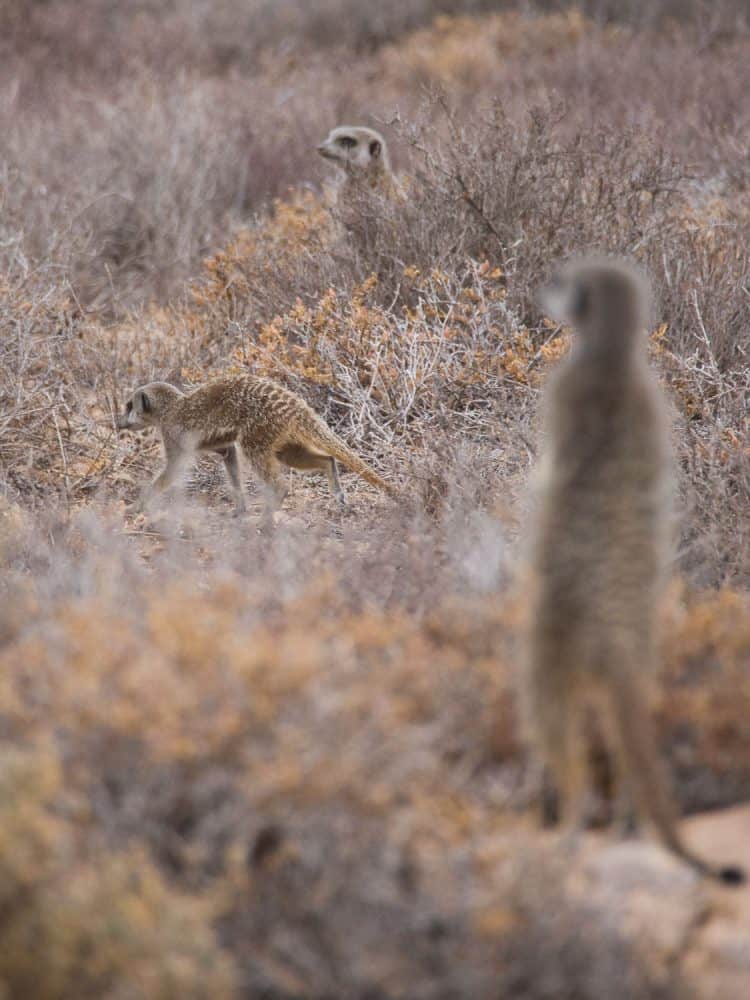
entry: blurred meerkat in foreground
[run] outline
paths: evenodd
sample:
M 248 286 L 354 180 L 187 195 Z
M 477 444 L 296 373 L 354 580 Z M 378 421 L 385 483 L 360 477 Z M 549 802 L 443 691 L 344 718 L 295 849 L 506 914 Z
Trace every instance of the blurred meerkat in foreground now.
M 370 483 L 394 496 L 396 491 L 350 449 L 300 397 L 272 381 L 248 375 L 220 379 L 186 394 L 165 382 L 154 382 L 136 389 L 127 401 L 124 413 L 117 420 L 118 430 L 135 430 L 155 426 L 161 434 L 167 465 L 144 494 L 144 500 L 165 489 L 178 479 L 188 462 L 200 452 L 215 452 L 221 455 L 239 513 L 246 510 L 238 447 L 263 485 L 273 508 L 280 505 L 288 491 L 283 466 L 303 471 L 325 471 L 333 494 L 342 506 L 346 500 L 338 477 L 337 460 Z
M 677 814 L 661 767 L 645 688 L 655 666 L 656 611 L 668 563 L 672 483 L 672 461 L 666 405 L 646 357 L 647 288 L 635 271 L 623 264 L 593 258 L 564 266 L 540 295 L 543 306 L 556 320 L 572 325 L 577 333 L 572 351 L 550 378 L 543 405 L 544 437 L 535 485 L 536 503 L 530 538 L 531 602 L 526 648 L 524 687 L 530 719 L 548 775 L 555 779 L 567 822 L 579 823 L 586 785 L 583 737 L 585 711 L 593 706 L 601 711 L 604 729 L 615 746 L 615 763 L 640 813 L 652 821 L 666 847 L 703 874 L 734 884 L 745 878 L 740 867 L 714 868 L 686 848 L 677 830 Z
M 386 141 L 380 133 L 368 127 L 356 126 L 338 126 L 331 131 L 327 137 L 317 148 L 321 155 L 335 163 L 343 172 L 343 180 L 336 193 L 337 202 L 355 196 L 358 191 L 370 189 L 378 191 L 387 196 L 403 197 L 403 193 L 399 184 L 391 171 L 390 160 Z

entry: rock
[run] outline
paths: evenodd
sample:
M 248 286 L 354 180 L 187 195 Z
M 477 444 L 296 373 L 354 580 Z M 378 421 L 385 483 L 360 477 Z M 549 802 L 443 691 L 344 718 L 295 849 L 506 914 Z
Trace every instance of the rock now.
M 615 927 L 636 947 L 657 977 L 667 982 L 679 969 L 701 1000 L 750 996 L 750 885 L 728 888 L 700 876 L 650 838 L 615 842 L 604 835 L 585 835 L 570 868 L 567 891 L 597 913 L 596 919 Z M 698 816 L 682 823 L 686 842 L 697 852 L 714 863 L 738 863 L 750 869 L 750 805 Z

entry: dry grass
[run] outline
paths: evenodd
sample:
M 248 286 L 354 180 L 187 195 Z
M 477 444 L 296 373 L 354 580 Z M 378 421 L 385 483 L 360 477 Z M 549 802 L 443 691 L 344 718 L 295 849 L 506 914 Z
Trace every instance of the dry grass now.
M 672 395 L 682 479 L 682 539 L 665 614 L 663 669 L 654 711 L 683 808 L 691 811 L 749 798 L 750 451 L 747 447 L 750 314 L 749 40 L 741 4 L 727 3 L 708 17 L 699 3 L 544 5 L 521 13 L 475 3 L 323 4 L 96 4 L 76 18 L 65 0 L 4 6 L 0 28 L 0 326 L 0 782 L 4 788 L 0 866 L 5 875 L 0 993 L 57 998 L 99 996 L 394 997 L 685 997 L 685 985 L 663 988 L 620 931 L 568 899 L 557 861 L 528 832 L 535 782 L 517 726 L 514 647 L 524 599 L 512 587 L 539 388 L 569 339 L 537 311 L 533 291 L 556 257 L 596 248 L 637 257 L 650 272 L 656 291 L 650 353 Z M 132 519 L 121 508 L 160 461 L 152 437 L 116 438 L 112 416 L 131 385 L 159 376 L 188 386 L 223 371 L 268 373 L 303 394 L 370 462 L 406 487 L 411 503 L 395 507 L 362 484 L 348 484 L 352 509 L 340 514 L 320 484 L 298 480 L 276 531 L 258 535 L 254 518 L 234 523 L 215 463 L 202 462 L 174 516 Z M 405 206 L 371 192 L 342 212 L 330 210 L 314 143 L 341 119 L 370 122 L 386 132 L 410 198 Z

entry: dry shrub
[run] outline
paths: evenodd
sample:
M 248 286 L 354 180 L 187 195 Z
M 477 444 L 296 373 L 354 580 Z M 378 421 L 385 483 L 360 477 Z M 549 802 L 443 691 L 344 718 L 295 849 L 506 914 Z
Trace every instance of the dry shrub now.
M 664 677 L 669 695 L 662 699 L 660 717 L 664 730 L 670 733 L 671 752 L 683 805 L 689 809 L 721 805 L 743 798 L 750 769 L 750 746 L 747 730 L 742 727 L 739 719 L 750 710 L 750 682 L 747 675 L 747 662 L 750 655 L 749 604 L 747 593 L 725 589 L 711 592 L 683 594 L 667 608 L 667 640 L 663 644 Z
M 747 348 L 750 325 L 750 297 L 736 292 L 747 286 L 750 275 L 750 257 L 747 250 L 750 233 L 746 219 L 724 223 L 720 218 L 696 226 L 692 209 L 686 207 L 673 228 L 670 253 L 655 245 L 649 254 L 664 323 L 653 340 L 654 355 L 663 370 L 678 411 L 676 443 L 683 472 L 683 512 L 682 566 L 697 581 L 706 585 L 731 579 L 737 571 L 746 580 L 750 542 L 747 513 L 750 496 L 750 451 L 747 447 L 747 419 L 750 370 Z
M 0 175 L 0 198 L 8 207 L 3 223 L 15 249 L 34 265 L 52 259 L 84 308 L 107 317 L 131 305 L 166 298 L 238 219 L 247 219 L 265 200 L 285 191 L 299 177 L 326 119 L 311 112 L 304 97 L 278 110 L 266 84 L 250 88 L 238 81 L 208 81 L 183 75 L 176 85 L 143 74 L 136 82 L 93 101 L 71 89 L 40 109 L 27 108 L 18 96 L 4 109 L 5 175 Z
M 312 5 L 301 0 L 212 0 L 177 0 L 166 7 L 157 0 L 143 0 L 123 6 L 114 0 L 6 0 L 0 13 L 0 53 L 4 59 L 20 57 L 29 86 L 64 74 L 76 80 L 93 78 L 102 83 L 145 66 L 167 76 L 187 65 L 211 75 L 253 71 L 260 56 L 271 50 L 306 55 L 317 50 L 337 50 L 360 57 L 413 32 L 417 39 L 435 21 L 442 34 L 448 19 L 459 17 L 467 27 L 474 16 L 487 12 L 496 24 L 492 11 L 503 8 L 513 22 L 518 16 L 511 0 L 383 0 L 375 6 L 365 0 L 320 0 Z M 544 35 L 544 14 L 565 18 L 578 9 L 596 22 L 623 24 L 643 29 L 679 25 L 696 34 L 703 46 L 723 37 L 724 33 L 748 27 L 745 0 L 585 0 L 572 6 L 567 0 L 538 0 L 523 6 L 527 21 L 538 20 Z
M 400 315 L 377 302 L 382 295 L 375 274 L 345 294 L 329 289 L 311 308 L 298 301 L 289 311 L 262 325 L 253 341 L 243 336 L 231 355 L 238 368 L 288 381 L 309 394 L 316 385 L 326 390 L 315 395 L 319 408 L 340 406 L 329 415 L 335 423 L 347 422 L 349 434 L 361 441 L 370 428 L 400 439 L 416 421 L 424 433 L 441 410 L 454 424 L 463 417 L 481 434 L 483 422 L 510 399 L 523 395 L 523 387 L 537 380 L 528 369 L 535 355 L 531 338 L 507 304 L 502 272 L 485 264 L 469 264 L 463 275 L 433 270 L 423 275 L 415 268 L 405 268 L 401 283 L 416 303 L 414 308 L 404 307 Z M 227 368 L 221 353 L 213 363 L 219 368 Z M 227 336 L 221 345 L 223 354 L 227 346 Z
M 104 977 L 114 993 L 163 969 L 164 995 L 181 995 L 168 976 L 186 942 L 191 952 L 174 974 L 185 996 L 221 995 L 226 967 L 209 934 L 212 926 L 238 966 L 245 996 L 326 996 L 481 995 L 499 982 L 517 996 L 600 996 L 607 969 L 622 969 L 622 997 L 663 996 L 619 930 L 569 897 L 555 858 L 536 848 L 514 816 L 533 790 L 517 728 L 513 646 L 519 611 L 502 581 L 482 579 L 475 562 L 502 533 L 496 521 L 482 534 L 453 507 L 431 528 L 385 515 L 367 532 L 354 523 L 333 546 L 328 532 L 292 525 L 269 540 L 231 532 L 189 542 L 189 536 L 127 539 L 117 521 L 81 515 L 47 541 L 44 522 L 30 520 L 5 555 L 0 701 L 6 764 L 27 758 L 18 746 L 34 746 L 33 766 L 46 769 L 29 782 L 26 763 L 14 789 L 35 788 L 38 799 L 6 788 L 3 853 L 16 877 L 31 880 L 31 897 L 18 905 L 18 928 L 32 924 L 49 946 L 36 974 L 64 977 L 82 940 L 98 958 L 84 969 L 92 996 Z M 748 610 L 745 598 L 729 594 L 672 606 L 666 693 L 663 701 L 664 741 L 672 748 L 682 793 L 694 805 L 746 795 L 749 776 L 742 771 L 743 712 L 734 684 L 746 649 Z M 717 726 L 695 744 L 694 768 L 704 770 L 700 788 L 681 764 L 679 734 L 705 724 L 699 690 L 717 707 Z M 15 982 L 25 984 L 27 951 L 8 949 Z M 717 667 L 699 679 L 694 660 L 710 648 Z M 111 908 L 122 936 L 112 942 L 103 915 Z M 75 853 L 63 889 L 59 859 Z
M 436 18 L 433 24 L 398 40 L 382 52 L 382 64 L 389 77 L 404 84 L 441 85 L 445 87 L 490 89 L 486 86 L 498 73 L 506 60 L 522 62 L 575 47 L 584 38 L 599 37 L 592 23 L 584 18 L 576 7 L 563 12 L 536 17 L 513 11 L 485 15 L 481 20 L 481 32 L 476 17 L 445 16 Z
M 441 13 L 480 12 L 497 5 L 497 0 L 386 0 L 374 5 L 361 0 L 318 0 L 313 4 L 298 0 L 177 0 L 166 7 L 157 0 L 142 0 L 125 6 L 111 0 L 6 0 L 0 13 L 0 52 L 5 58 L 21 56 L 31 85 L 34 76 L 69 76 L 106 82 L 113 77 L 122 77 L 144 65 L 166 76 L 188 65 L 210 75 L 225 75 L 233 71 L 252 72 L 264 51 L 306 54 L 319 49 L 363 54 L 428 22 Z
M 642 29 L 651 27 L 677 24 L 691 27 L 705 43 L 725 32 L 740 30 L 747 27 L 747 8 L 741 0 L 653 0 L 584 0 L 580 5 L 587 15 L 598 20 L 630 24 Z
M 5 330 L 0 367 L 0 473 L 4 490 L 23 496 L 27 503 L 47 502 L 51 493 L 68 501 L 88 494 L 94 481 L 110 465 L 106 452 L 111 445 L 112 435 L 105 410 L 89 401 L 91 391 L 111 391 L 105 359 L 97 352 L 95 335 L 68 288 L 59 282 L 54 271 L 22 273 L 20 269 L 16 274 L 11 273 L 0 286 L 0 314 Z
M 210 925 L 212 910 L 208 900 L 193 899 L 168 886 L 144 851 L 136 848 L 117 856 L 97 849 L 82 853 L 74 821 L 87 811 L 86 803 L 64 793 L 59 760 L 51 741 L 14 748 L 6 742 L 0 754 L 0 785 L 2 789 L 2 836 L 0 840 L 0 867 L 2 874 L 3 947 L 0 956 L 0 989 L 8 996 L 34 995 L 42 1000 L 128 996 L 213 998 L 235 996 L 232 964 L 218 946 Z M 65 798 L 68 815 L 57 813 Z
M 319 38 L 339 37 L 359 21 L 417 24 L 434 4 L 409 4 L 368 13 L 369 5 L 330 3 L 301 13 L 296 3 L 267 5 L 239 12 L 235 0 L 205 5 L 139 3 L 135 9 L 104 3 L 92 4 L 88 16 L 74 15 L 65 0 L 31 6 L 29 16 L 14 19 L 21 34 L 2 61 L 0 118 L 4 136 L 3 221 L 18 219 L 11 232 L 33 264 L 52 256 L 73 282 L 80 302 L 119 313 L 134 303 L 171 296 L 205 251 L 225 242 L 227 230 L 297 183 L 318 183 L 321 173 L 312 151 L 322 135 L 341 118 L 369 121 L 387 118 L 397 106 L 413 118 L 424 83 L 449 85 L 456 106 L 467 110 L 499 93 L 511 113 L 510 132 L 530 103 L 542 103 L 555 91 L 572 104 L 571 128 L 608 123 L 612 136 L 631 126 L 635 102 L 648 132 L 665 137 L 692 167 L 697 155 L 714 169 L 742 171 L 748 64 L 745 36 L 720 37 L 721 56 L 686 30 L 648 33 L 631 29 L 601 30 L 570 10 L 537 18 L 507 11 L 478 20 L 453 16 L 412 35 L 371 28 L 380 37 L 393 35 L 392 45 L 376 52 L 368 42 L 355 61 L 346 47 L 316 49 L 314 30 L 302 55 L 293 40 L 311 18 L 338 22 L 335 32 L 324 26 Z M 438 137 L 453 138 L 445 122 L 429 117 Z M 600 163 L 619 153 L 598 147 Z M 477 119 L 469 116 L 465 146 Z M 551 169 L 539 179 L 557 182 Z M 582 154 L 597 153 L 596 140 Z M 116 35 L 119 46 L 104 43 Z M 482 140 L 496 139 L 484 129 Z
M 528 308 L 534 288 L 554 258 L 585 247 L 627 252 L 655 240 L 657 223 L 667 216 L 661 206 L 679 181 L 679 168 L 641 132 L 617 133 L 606 128 L 566 138 L 560 127 L 565 113 L 553 107 L 533 108 L 519 120 L 512 119 L 499 100 L 463 122 L 441 97 L 427 109 L 422 124 L 400 129 L 414 152 L 413 176 L 407 179 L 407 203 L 364 190 L 355 204 L 332 212 L 340 231 L 333 230 L 322 205 L 310 197 L 282 206 L 259 227 L 242 236 L 206 265 L 214 273 L 195 295 L 217 333 L 231 324 L 243 326 L 269 319 L 298 299 L 321 295 L 331 283 L 347 291 L 376 271 L 382 302 L 418 301 L 404 289 L 404 273 L 466 268 L 467 258 L 497 262 L 513 299 Z M 442 142 L 434 129 L 435 113 L 442 115 L 447 133 Z

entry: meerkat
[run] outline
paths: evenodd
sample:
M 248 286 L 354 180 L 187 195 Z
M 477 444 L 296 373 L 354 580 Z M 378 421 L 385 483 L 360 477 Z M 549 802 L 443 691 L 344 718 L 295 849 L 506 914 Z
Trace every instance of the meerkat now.
M 382 135 L 371 128 L 360 126 L 338 126 L 332 130 L 326 138 L 317 148 L 320 155 L 336 164 L 343 173 L 343 180 L 336 193 L 336 201 L 339 202 L 363 189 L 375 190 L 387 196 L 402 197 L 402 189 L 392 172 L 387 144 Z
M 177 480 L 190 460 L 199 452 L 214 452 L 222 457 L 238 514 L 246 510 L 239 451 L 245 457 L 266 492 L 271 510 L 280 506 L 288 490 L 283 471 L 284 466 L 306 472 L 325 471 L 333 495 L 342 506 L 346 501 L 338 475 L 337 461 L 383 491 L 395 496 L 397 491 L 354 453 L 299 396 L 270 380 L 247 375 L 219 379 L 186 394 L 165 382 L 155 382 L 137 388 L 128 399 L 124 412 L 117 420 L 118 430 L 133 430 L 154 427 L 160 431 L 167 465 L 143 494 L 141 503 L 145 503 Z
M 648 291 L 644 280 L 630 265 L 592 258 L 565 265 L 539 295 L 547 314 L 575 329 L 574 347 L 549 380 L 543 404 L 543 446 L 535 477 L 535 505 L 529 538 L 530 612 L 525 645 L 524 693 L 530 722 L 547 775 L 555 780 L 566 824 L 578 825 L 586 784 L 582 733 L 586 710 L 598 708 L 626 789 L 633 795 L 638 812 L 652 821 L 666 847 L 701 873 L 731 884 L 745 879 L 741 867 L 714 868 L 687 848 L 677 830 L 677 812 L 659 763 L 657 743 L 644 688 L 656 662 L 656 610 L 669 559 L 672 481 L 670 431 L 666 403 L 646 357 L 644 328 L 647 321 Z

